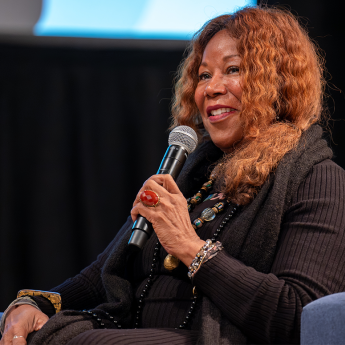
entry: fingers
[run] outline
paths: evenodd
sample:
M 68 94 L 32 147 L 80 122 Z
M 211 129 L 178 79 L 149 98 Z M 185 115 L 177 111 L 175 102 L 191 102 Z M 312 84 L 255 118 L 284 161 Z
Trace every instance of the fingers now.
M 25 345 L 27 344 L 26 339 L 27 335 L 25 336 L 19 332 L 21 331 L 19 329 L 17 333 L 15 331 L 11 330 L 11 331 L 4 333 L 3 337 L 0 343 L 0 345 Z
M 170 175 L 154 175 L 145 182 L 143 186 L 139 191 L 134 201 L 132 210 L 131 211 L 131 216 L 134 223 L 137 218 L 138 214 L 144 217 L 150 222 L 152 222 L 151 218 L 155 212 L 154 208 L 149 207 L 149 208 L 143 206 L 140 202 L 140 196 L 144 190 L 151 190 L 158 194 L 160 198 L 160 204 L 164 203 L 165 201 L 169 201 L 174 204 L 180 197 L 183 201 L 179 200 L 178 202 L 184 202 L 185 200 L 182 194 L 177 185 L 173 179 Z M 176 200 L 174 200 L 176 197 L 177 196 Z
M 170 193 L 173 194 L 179 194 L 181 193 L 175 181 L 174 180 L 171 175 L 166 174 L 164 175 L 153 175 L 147 182 L 151 181 L 155 181 L 157 184 L 161 186 Z
M 144 217 L 151 223 L 152 223 L 152 212 L 153 214 L 156 210 L 156 208 L 152 207 L 147 207 L 138 201 L 134 204 L 132 209 L 131 212 L 131 217 L 134 223 L 135 222 L 139 214 L 140 215 Z
M 152 222 L 148 219 L 147 214 L 145 217 L 145 210 L 140 211 L 141 207 L 140 203 L 137 204 L 137 205 L 132 208 L 130 213 L 131 215 L 132 221 L 135 222 L 140 214 L 143 218 L 144 216 L 150 223 Z
M 176 218 L 176 212 L 183 213 L 185 210 L 188 215 L 186 199 L 182 196 L 172 195 L 167 193 L 166 195 L 160 195 L 160 203 L 155 207 L 148 207 L 141 203 L 142 202 L 137 202 L 133 207 L 131 211 L 131 217 L 134 223 L 137 219 L 138 215 L 145 217 L 153 226 L 155 229 L 155 224 L 158 222 L 171 220 Z
M 162 202 L 164 202 L 167 197 L 168 196 L 163 196 L 163 193 L 168 193 L 165 191 L 166 192 L 161 191 L 156 193 L 159 195 L 159 199 L 160 199 L 158 207 L 149 207 L 145 206 L 139 201 L 139 197 L 142 192 L 141 190 L 137 199 L 134 203 L 131 211 L 131 215 L 133 222 L 135 222 L 139 214 L 140 215 L 144 217 L 151 223 L 152 223 L 152 214 L 157 213 L 157 209 L 162 206 Z M 159 188 L 155 188 L 155 192 L 157 189 Z M 163 188 L 161 187 L 157 185 L 158 187 Z M 145 189 L 146 190 L 149 188 Z
M 5 329 L 4 333 L 3 338 L 0 343 L 0 345 L 27 345 L 26 339 L 29 333 L 36 331 L 42 328 L 43 326 L 49 319 L 47 315 L 33 307 L 29 305 L 20 305 L 14 307 L 7 315 L 5 325 Z
M 138 203 L 140 202 L 140 196 L 143 191 L 148 190 L 152 190 L 158 194 L 161 197 L 167 193 L 172 194 L 181 194 L 181 193 L 176 183 L 171 176 L 166 174 L 167 175 L 154 175 L 147 180 L 145 182 L 143 186 L 139 191 L 134 201 L 133 206 L 133 207 Z
M 24 330 L 20 327 L 11 327 L 10 329 L 6 330 L 5 331 L 1 340 L 0 345 L 25 345 L 26 343 L 26 339 L 27 335 Z
M 13 341 L 12 344 L 15 345 L 25 345 L 27 344 L 26 339 L 25 337 L 24 339 L 24 336 L 15 335 L 18 337 L 14 338 L 13 337 Z
M 34 331 L 36 331 L 40 330 L 49 319 L 49 317 L 45 314 L 43 313 L 39 315 L 39 319 L 38 317 L 37 320 L 34 321 Z

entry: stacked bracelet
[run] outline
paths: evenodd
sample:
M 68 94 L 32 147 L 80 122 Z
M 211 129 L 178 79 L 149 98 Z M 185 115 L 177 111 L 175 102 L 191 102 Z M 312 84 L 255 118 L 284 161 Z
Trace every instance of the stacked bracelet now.
M 217 255 L 217 253 L 223 249 L 223 247 L 221 243 L 217 241 L 217 242 L 213 243 L 211 240 L 207 240 L 205 244 L 196 255 L 196 256 L 189 267 L 188 276 L 192 280 L 194 276 L 197 271 L 198 271 L 202 264 L 206 262 L 216 255 Z

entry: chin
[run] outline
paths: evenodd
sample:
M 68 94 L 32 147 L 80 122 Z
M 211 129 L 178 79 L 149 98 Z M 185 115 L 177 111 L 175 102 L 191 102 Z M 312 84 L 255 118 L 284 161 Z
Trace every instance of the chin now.
M 223 151 L 224 154 L 228 154 L 234 151 L 235 148 L 232 146 L 229 148 L 223 148 L 219 147 L 219 149 Z
M 223 141 L 212 140 L 212 137 L 211 139 L 215 145 L 217 147 L 225 153 L 229 153 L 233 152 L 236 147 L 241 141 L 242 137 L 235 140 L 225 142 Z
M 224 143 L 218 143 L 217 141 L 213 141 L 213 142 L 215 145 L 217 147 L 225 153 L 229 153 L 229 152 L 233 151 L 233 145 L 224 145 Z
M 242 141 L 243 137 L 243 128 L 239 125 L 235 125 L 237 126 L 232 125 L 231 128 L 229 125 L 225 130 L 221 129 L 215 130 L 215 128 L 210 128 L 210 131 L 206 131 L 208 132 L 213 143 L 221 150 L 225 153 L 229 153 L 233 151 L 238 144 Z

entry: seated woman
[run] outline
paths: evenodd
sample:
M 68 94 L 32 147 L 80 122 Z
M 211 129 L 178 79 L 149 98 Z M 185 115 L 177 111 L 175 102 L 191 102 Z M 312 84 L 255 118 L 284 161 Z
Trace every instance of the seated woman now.
M 78 275 L 51 289 L 62 296 L 62 310 L 56 314 L 52 304 L 44 297 L 25 297 L 16 301 L 6 314 L 2 344 L 24 344 L 29 334 L 29 344 L 196 344 L 299 343 L 302 307 L 321 296 L 345 290 L 343 255 L 345 247 L 344 171 L 331 161 L 332 153 L 322 138 L 322 129 L 317 125 L 325 111 L 322 105 L 325 82 L 323 78 L 323 61 L 306 33 L 290 13 L 271 8 L 254 7 L 241 10 L 232 15 L 222 15 L 208 22 L 195 36 L 188 55 L 180 67 L 172 111 L 175 125 L 187 125 L 196 130 L 201 142 L 188 159 L 176 183 L 167 175 L 156 175 L 147 180 L 136 196 L 130 218 L 99 258 Z M 132 225 L 139 213 L 152 223 L 155 232 L 140 253 L 126 261 Z M 154 207 L 147 207 L 142 192 L 150 190 L 161 199 Z

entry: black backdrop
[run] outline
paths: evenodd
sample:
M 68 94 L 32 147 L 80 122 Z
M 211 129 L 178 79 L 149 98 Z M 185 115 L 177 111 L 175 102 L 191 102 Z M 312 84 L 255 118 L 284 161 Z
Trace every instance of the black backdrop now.
M 171 91 L 173 74 L 181 58 L 181 51 L 156 51 L 82 50 L 2 45 L 0 59 L 1 77 L 0 101 L 1 159 L 0 228 L 1 234 L 0 251 L 1 277 L 0 292 L 1 300 L 0 311 L 15 295 L 17 290 L 24 287 L 46 289 L 75 274 L 87 264 L 94 260 L 116 233 L 129 214 L 133 200 L 145 179 L 156 172 L 167 145 Z
M 170 100 L 173 75 L 183 55 L 183 50 L 166 51 L 140 50 L 41 47 L 1 43 L 0 48 L 0 276 L 0 312 L 15 296 L 17 291 L 22 288 L 48 289 L 78 272 L 96 257 L 113 237 L 128 215 L 135 195 L 146 178 L 155 173 L 167 145 Z M 326 51 L 327 67 L 333 78 L 331 82 L 341 89 L 345 89 L 344 51 L 343 40 L 345 30 L 340 11 L 329 1 L 292 1 L 288 3 L 296 13 L 309 18 L 310 33 Z M 335 157 L 337 163 L 345 168 L 345 159 L 342 155 L 345 145 L 345 141 L 342 135 L 345 125 L 342 120 L 345 106 L 343 94 L 335 90 L 328 90 L 332 97 L 329 104 L 334 118 L 339 120 L 332 123 Z

